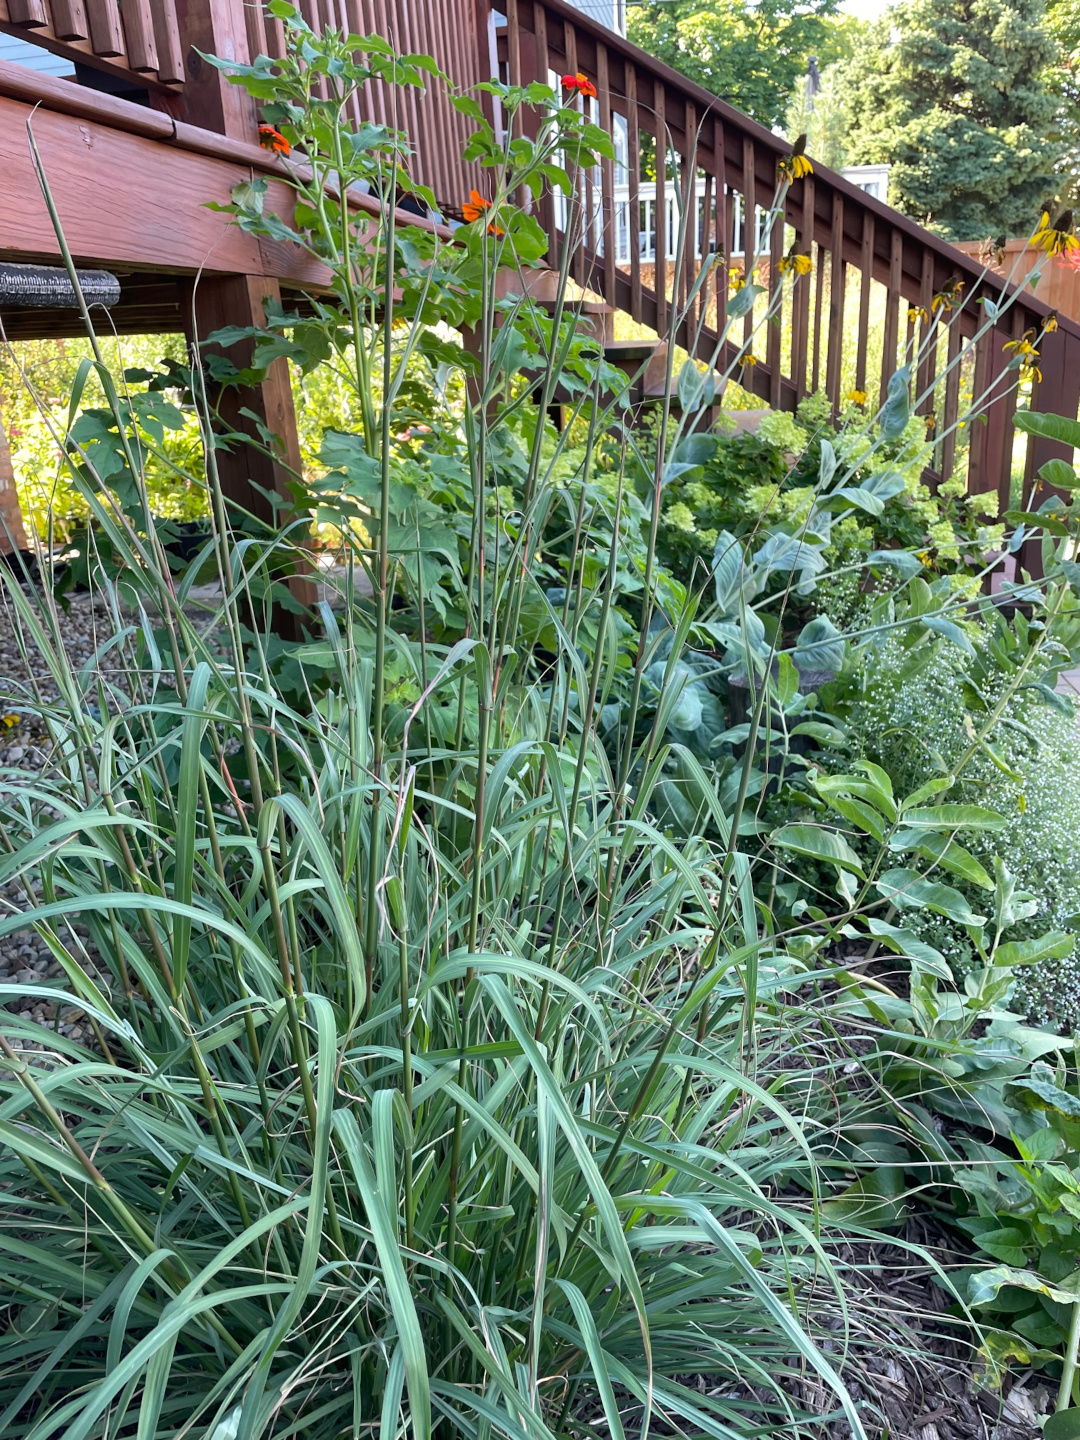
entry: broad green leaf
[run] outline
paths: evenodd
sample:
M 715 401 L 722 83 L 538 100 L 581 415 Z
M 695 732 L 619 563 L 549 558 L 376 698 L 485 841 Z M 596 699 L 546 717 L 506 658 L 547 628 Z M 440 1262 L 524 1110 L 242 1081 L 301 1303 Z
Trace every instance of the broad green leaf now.
M 900 908 L 928 908 L 963 925 L 982 926 L 986 918 L 973 913 L 962 893 L 947 885 L 925 879 L 916 872 L 905 868 L 897 868 L 885 872 L 877 882 L 877 891 Z
M 940 952 L 905 929 L 895 926 L 875 917 L 868 917 L 867 924 L 870 933 L 880 940 L 884 946 L 894 953 L 914 960 L 925 970 L 948 983 L 952 982 L 953 977 L 949 966 Z
M 992 1304 L 1002 1286 L 1015 1286 L 1044 1296 L 1060 1304 L 1073 1305 L 1080 1302 L 1080 1271 L 1075 1272 L 1067 1281 L 1054 1283 L 1044 1279 L 1035 1272 L 1002 1265 L 976 1274 L 970 1278 L 968 1288 L 969 1302 L 975 1306 Z
M 1071 1406 L 1047 1416 L 1042 1428 L 1042 1440 L 1080 1440 L 1080 1407 Z
M 842 836 L 832 830 L 810 824 L 787 824 L 772 834 L 771 841 L 773 845 L 863 876 L 865 872 L 859 858 Z
M 1022 411 L 1015 414 L 1014 421 L 1016 429 L 1075 448 L 1080 448 L 1080 421 L 1056 414 Z
M 917 807 L 903 811 L 904 824 L 917 828 L 944 830 L 957 830 L 998 831 L 1004 829 L 1007 823 L 1006 819 L 995 811 L 972 804 L 945 803 L 932 807 Z
M 1058 489 L 1073 490 L 1080 488 L 1080 477 L 1072 466 L 1060 458 L 1052 458 L 1043 464 L 1039 470 L 1039 476 L 1045 483 Z
M 1030 964 L 1053 959 L 1064 959 L 1073 953 L 1076 943 L 1076 937 L 1065 932 L 1050 932 L 1038 938 L 1004 943 L 994 952 L 993 963 L 1002 966 Z

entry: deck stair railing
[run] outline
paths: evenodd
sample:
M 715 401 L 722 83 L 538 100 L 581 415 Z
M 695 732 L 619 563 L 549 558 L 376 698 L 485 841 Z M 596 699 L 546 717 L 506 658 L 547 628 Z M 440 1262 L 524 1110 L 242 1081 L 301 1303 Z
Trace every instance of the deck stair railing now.
M 1031 407 L 1075 416 L 1080 405 L 1080 326 L 1063 318 L 1046 333 L 1050 312 L 1028 288 L 994 320 L 1012 286 L 1001 276 L 820 165 L 791 186 L 761 262 L 774 275 L 789 246 L 812 259 L 812 269 L 789 289 L 778 324 L 764 325 L 753 340 L 753 363 L 741 367 L 741 383 L 774 409 L 789 409 L 821 387 L 837 409 L 850 391 L 867 393 L 871 403 L 909 353 L 922 356 L 911 390 L 930 433 L 941 435 L 928 476 L 931 482 L 952 474 L 960 456 L 957 423 L 964 394 L 994 397 L 966 439 L 968 491 L 997 490 L 1007 509 L 1010 495 L 1018 373 L 1011 344 L 1030 332 L 1039 337 L 1041 378 L 1031 380 Z M 619 138 L 618 162 L 605 161 L 586 181 L 588 224 L 567 227 L 551 196 L 541 201 L 539 217 L 550 238 L 549 262 L 558 264 L 568 243 L 572 278 L 662 336 L 685 305 L 694 277 L 687 265 L 676 296 L 670 267 L 650 265 L 632 234 L 649 234 L 655 213 L 667 214 L 671 189 L 691 172 L 700 209 L 701 253 L 731 257 L 740 248 L 741 216 L 773 206 L 778 164 L 791 145 L 561 0 L 502 0 L 507 21 L 498 34 L 503 77 L 520 84 L 581 71 L 596 85 L 595 119 Z M 700 358 L 710 355 L 725 321 L 729 279 L 726 265 L 715 265 L 713 279 L 701 290 L 675 339 L 695 348 Z M 1038 439 L 1027 446 L 1026 476 L 1063 449 Z M 947 292 L 962 299 L 947 311 L 933 300 Z M 652 154 L 654 175 L 644 180 L 643 153 Z M 732 344 L 720 364 L 732 363 L 738 351 Z M 745 335 L 754 329 L 753 315 L 745 317 Z M 945 385 L 933 383 L 948 364 Z

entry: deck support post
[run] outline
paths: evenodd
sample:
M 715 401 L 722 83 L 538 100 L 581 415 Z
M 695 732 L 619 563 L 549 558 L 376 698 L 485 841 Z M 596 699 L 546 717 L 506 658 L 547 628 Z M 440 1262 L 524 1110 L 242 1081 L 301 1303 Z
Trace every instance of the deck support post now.
M 281 357 L 273 362 L 261 383 L 241 391 L 229 390 L 220 398 L 220 416 L 231 431 L 250 437 L 254 444 L 235 443 L 231 450 L 216 450 L 219 475 L 225 499 L 276 529 L 298 513 L 292 489 L 302 471 L 297 425 L 287 361 Z M 257 327 L 265 323 L 264 301 L 281 299 L 277 280 L 266 276 L 235 275 L 202 279 L 191 287 L 190 303 L 185 308 L 189 343 L 201 342 L 216 331 L 228 326 Z M 308 607 L 316 603 L 316 586 L 309 572 L 293 576 L 289 586 L 295 600 Z M 248 340 L 229 347 L 228 356 L 240 369 L 249 364 L 254 344 Z M 259 422 L 276 438 L 277 455 L 266 453 Z M 271 497 L 279 497 L 286 504 L 278 506 Z M 282 615 L 282 623 L 295 618 Z

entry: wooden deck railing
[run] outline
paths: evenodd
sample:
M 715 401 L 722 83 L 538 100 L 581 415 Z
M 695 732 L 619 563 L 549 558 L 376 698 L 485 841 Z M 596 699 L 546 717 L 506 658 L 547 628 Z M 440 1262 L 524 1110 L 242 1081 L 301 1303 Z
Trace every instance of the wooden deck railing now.
M 12 33 L 21 34 L 76 63 L 85 62 L 143 83 L 172 88 L 184 82 L 184 53 L 176 0 L 124 0 L 122 7 L 119 0 L 0 0 L 0 26 Z
M 993 326 L 984 302 L 1000 306 L 1008 286 L 998 274 L 817 164 L 812 174 L 792 184 L 760 265 L 773 276 L 790 246 L 811 258 L 812 269 L 792 286 L 776 323 L 761 326 L 739 380 L 771 407 L 789 409 L 821 386 L 837 408 L 850 391 L 867 392 L 872 403 L 914 344 L 922 357 L 912 391 L 930 433 L 939 435 L 929 480 L 952 473 L 959 439 L 957 423 L 972 395 L 996 397 L 972 428 L 968 449 L 968 491 L 997 490 L 1007 509 L 1011 479 L 1017 371 L 1007 346 L 1030 330 L 1039 341 L 1041 380 L 1034 380 L 1031 407 L 1075 416 L 1080 405 L 1080 326 L 1063 318 L 1044 334 L 1050 311 L 1027 289 Z M 736 248 L 735 217 L 773 206 L 779 160 L 791 149 L 787 143 L 561 0 L 504 0 L 507 22 L 499 37 L 505 77 L 518 84 L 582 71 L 596 86 L 595 119 L 617 137 L 618 162 L 606 162 L 583 182 L 585 221 L 567 232 L 563 206 L 542 202 L 540 218 L 550 236 L 552 264 L 570 243 L 572 275 L 635 320 L 665 334 L 673 306 L 682 311 L 701 261 L 685 266 L 675 294 L 673 268 L 642 263 L 657 251 L 647 214 L 664 215 L 666 190 L 673 179 L 692 198 L 691 250 L 730 258 Z M 726 263 L 717 265 L 680 327 L 677 339 L 702 357 L 711 354 L 724 321 L 729 279 Z M 1040 440 L 1028 445 L 1027 476 L 1061 449 Z M 934 299 L 957 292 L 963 305 L 934 307 Z M 654 178 L 643 179 L 642 152 L 652 152 Z M 960 357 L 942 385 L 933 383 L 941 368 Z M 756 323 L 748 316 L 738 328 L 742 344 Z M 720 364 L 733 362 L 740 347 L 731 343 Z

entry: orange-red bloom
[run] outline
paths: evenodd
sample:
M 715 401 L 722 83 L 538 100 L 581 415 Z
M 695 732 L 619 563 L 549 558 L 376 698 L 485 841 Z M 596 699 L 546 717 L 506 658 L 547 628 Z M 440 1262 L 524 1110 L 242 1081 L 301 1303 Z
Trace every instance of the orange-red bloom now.
M 462 205 L 462 213 L 465 221 L 471 223 L 481 219 L 486 211 L 490 209 L 493 202 L 484 197 L 475 189 L 470 189 L 470 200 Z M 488 227 L 488 234 L 500 236 L 505 232 L 493 221 Z
M 564 89 L 576 91 L 583 96 L 593 98 L 597 97 L 597 91 L 594 83 L 587 78 L 583 73 L 579 72 L 575 74 L 563 74 L 561 82 Z
M 260 124 L 258 128 L 260 145 L 273 152 L 288 157 L 291 153 L 291 144 L 279 131 L 269 124 Z

